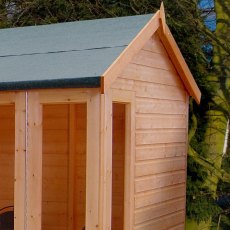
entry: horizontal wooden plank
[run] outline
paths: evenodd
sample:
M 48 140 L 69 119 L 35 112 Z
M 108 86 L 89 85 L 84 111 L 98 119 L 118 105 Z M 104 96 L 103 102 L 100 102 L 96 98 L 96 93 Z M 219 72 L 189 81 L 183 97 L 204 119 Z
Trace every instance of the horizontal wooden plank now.
M 67 89 L 69 90 L 63 89 L 56 89 L 52 90 L 48 89 L 50 90 L 39 90 L 40 100 L 41 103 L 44 104 L 54 104 L 67 103 L 65 104 L 74 103 L 84 103 L 90 98 L 90 94 L 94 92 L 99 92 L 99 89 Z
M 162 115 L 138 115 L 136 118 L 136 129 L 146 129 L 165 128 L 186 128 L 187 126 L 187 119 L 185 115 Z
M 176 212 L 180 211 L 185 209 L 185 198 L 181 198 L 170 201 L 158 204 L 151 207 L 135 210 L 135 224 L 139 224 L 149 220 L 152 220 L 156 218 L 170 214 Z
M 148 161 L 137 163 L 135 167 L 135 176 L 138 177 L 156 174 L 175 171 L 181 170 L 185 170 L 186 166 L 186 158 L 184 157 L 179 157 L 177 158 L 173 158 L 162 160 L 163 159 L 160 160 Z
M 169 100 L 176 100 L 185 102 L 186 100 L 186 93 L 187 92 L 182 89 L 177 87 L 164 85 L 152 83 L 140 82 L 125 79 L 121 78 L 117 78 L 112 87 L 120 90 L 127 90 L 136 92 L 136 96 L 138 97 L 145 98 L 151 98 Z
M 164 99 L 175 100 L 186 101 L 186 92 L 180 88 L 175 87 L 151 83 L 138 82 L 135 86 L 136 96 L 139 97 Z
M 137 224 L 134 229 L 135 230 L 141 230 L 166 229 L 172 229 L 172 226 L 179 224 L 184 221 L 185 217 L 185 213 L 184 211 L 181 211 L 174 213 L 170 215 L 169 214 L 163 217 L 161 217 L 155 220 L 151 220 L 143 223 L 141 224 Z
M 187 148 L 186 144 L 182 144 L 162 144 L 143 146 L 138 146 L 136 149 L 136 160 L 139 161 L 152 160 L 156 159 L 169 158 L 183 156 L 185 156 L 187 152 Z
M 151 130 L 145 131 L 147 130 L 142 130 L 136 131 L 136 145 L 152 144 L 163 143 L 185 143 L 187 140 L 187 136 L 186 129 L 180 129 L 176 130 L 164 129 L 165 130 L 160 129 L 158 130 Z
M 180 184 L 185 182 L 186 176 L 186 172 L 184 171 L 180 171 L 176 172 L 160 174 L 157 174 L 152 176 L 146 177 L 140 179 L 136 179 L 135 184 L 135 191 L 136 193 L 141 192 L 152 190 L 157 189 L 155 188 L 160 188 L 168 186 Z
M 180 185 L 176 185 L 158 189 L 148 192 L 140 193 L 135 196 L 135 207 L 136 209 L 148 206 L 155 204 L 164 202 L 170 200 L 185 196 L 186 192 L 186 185 L 184 184 L 178 184 Z
M 147 66 L 139 65 L 134 63 L 130 63 L 121 73 L 119 77 L 131 80 L 156 83 L 166 85 L 177 86 L 183 88 L 184 88 L 183 84 L 178 75 L 175 71 L 171 70 L 167 70 L 155 68 Z
M 186 114 L 187 110 L 187 106 L 185 102 L 183 101 L 164 100 L 160 99 L 142 98 L 137 98 L 136 101 L 136 112 L 142 114 Z
M 175 69 L 168 56 L 163 54 L 155 53 L 148 51 L 142 49 L 139 53 L 134 56 L 131 62 L 132 63 L 133 63 L 146 66 L 168 70 L 175 70 Z

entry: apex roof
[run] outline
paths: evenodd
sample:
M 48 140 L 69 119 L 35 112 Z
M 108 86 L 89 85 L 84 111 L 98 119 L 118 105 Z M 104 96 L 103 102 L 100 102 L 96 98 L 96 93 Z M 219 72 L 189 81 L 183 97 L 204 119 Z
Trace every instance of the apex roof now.
M 103 73 L 114 61 L 150 19 L 153 15 L 134 16 L 113 18 L 72 22 L 56 24 L 6 29 L 0 30 L 0 67 L 1 71 L 0 76 L 0 89 L 19 89 L 57 87 L 99 87 L 100 83 L 100 77 Z
M 201 93 L 179 49 L 165 21 L 164 7 L 162 3 L 161 9 L 154 14 L 123 17 L 72 22 L 39 26 L 35 26 L 7 29 L 0 30 L 0 90 L 14 90 L 40 88 L 46 88 L 101 87 L 101 94 L 108 89 L 119 73 L 139 51 L 155 32 L 157 32 L 188 93 L 199 103 L 200 101 Z

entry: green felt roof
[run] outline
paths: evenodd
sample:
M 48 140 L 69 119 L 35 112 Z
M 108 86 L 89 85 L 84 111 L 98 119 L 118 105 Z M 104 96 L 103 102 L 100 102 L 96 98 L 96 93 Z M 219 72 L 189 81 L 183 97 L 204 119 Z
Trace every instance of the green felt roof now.
M 81 21 L 39 26 L 35 26 L 7 29 L 0 29 L 0 90 L 9 90 L 39 88 L 79 87 L 100 87 L 100 77 L 151 18 L 153 15 L 141 15 L 139 16 L 134 16 L 104 19 Z

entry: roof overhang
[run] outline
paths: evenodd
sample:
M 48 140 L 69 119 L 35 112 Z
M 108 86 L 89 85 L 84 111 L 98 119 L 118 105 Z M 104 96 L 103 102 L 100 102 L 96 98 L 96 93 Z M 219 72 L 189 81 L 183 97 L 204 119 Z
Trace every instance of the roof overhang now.
M 101 92 L 104 93 L 110 86 L 112 82 L 116 79 L 119 74 L 123 69 L 131 60 L 133 56 L 139 52 L 144 45 L 151 37 L 155 32 L 157 32 L 162 42 L 165 47 L 167 52 L 179 75 L 189 95 L 193 97 L 198 104 L 200 103 L 201 93 L 184 59 L 182 54 L 179 49 L 175 40 L 174 39 L 172 34 L 166 23 L 165 16 L 164 6 L 162 2 L 160 10 L 157 11 L 151 19 L 146 25 L 137 35 L 133 40 L 121 54 L 104 73 L 101 78 Z

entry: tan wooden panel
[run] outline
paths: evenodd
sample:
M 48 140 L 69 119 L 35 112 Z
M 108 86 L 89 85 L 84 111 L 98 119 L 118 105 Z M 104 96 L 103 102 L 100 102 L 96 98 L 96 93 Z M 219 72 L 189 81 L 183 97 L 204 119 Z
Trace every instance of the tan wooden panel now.
M 154 175 L 152 176 L 144 177 L 140 179 L 136 179 L 135 186 L 135 191 L 136 193 L 141 192 L 157 189 L 155 188 L 161 188 L 173 185 L 177 185 L 185 182 L 186 172 L 184 171 L 179 171 L 177 172 L 167 173 Z
M 27 205 L 27 229 L 39 230 L 41 229 L 42 209 L 41 211 L 42 191 L 42 107 L 39 101 L 39 94 L 36 92 L 28 92 L 28 139 L 27 170 L 27 201 L 26 199 Z
M 186 185 L 184 184 L 178 184 L 180 185 L 171 186 L 164 188 L 156 189 L 152 191 L 141 193 L 137 194 L 135 197 L 135 207 L 136 209 L 148 206 L 170 200 L 182 197 L 184 197 L 186 192 Z
M 111 214 L 112 206 L 111 208 L 112 192 L 112 136 L 112 102 L 110 92 L 106 92 L 105 94 L 101 95 L 101 119 L 100 123 L 101 127 L 100 138 L 101 141 L 100 146 L 101 151 L 100 168 L 100 204 L 100 209 L 99 213 L 100 219 L 99 225 L 103 229 L 111 229 Z
M 85 217 L 81 218 L 86 221 L 85 225 L 86 229 L 97 230 L 99 225 L 99 207 L 100 203 L 99 199 L 100 185 L 100 95 L 95 93 L 87 104 L 87 141 L 87 147 L 86 145 L 87 153 L 87 159 L 83 161 L 87 166 L 85 171 L 84 180 L 86 177 L 86 210 Z M 83 126 L 82 129 L 86 129 Z M 78 162 L 82 162 L 82 160 Z M 80 129 L 80 124 L 79 127 Z
M 150 83 L 138 82 L 138 85 L 136 82 L 135 87 L 136 95 L 140 97 L 156 98 L 163 99 L 175 100 L 182 101 L 186 101 L 186 92 L 180 88 L 175 87 L 171 86 L 167 86 L 163 85 Z
M 183 101 L 163 100 L 159 99 L 143 98 L 137 98 L 136 101 L 136 111 L 137 113 L 150 114 L 186 114 L 187 108 L 187 106 L 185 102 Z
M 138 115 L 136 118 L 136 128 L 139 129 L 150 129 L 169 128 L 186 128 L 188 124 L 187 125 L 187 120 L 185 115 L 162 115 Z
M 145 222 L 141 224 L 136 225 L 134 229 L 135 230 L 150 230 L 157 229 L 155 230 L 166 229 L 172 229 L 172 226 L 174 226 L 183 222 L 184 220 L 185 213 L 183 211 L 179 211 L 179 212 L 174 213 L 170 215 L 167 215 L 163 217 L 160 217 L 157 219 Z
M 139 145 L 149 144 L 166 143 L 185 143 L 187 139 L 187 134 L 185 129 L 172 130 L 168 129 L 163 129 L 165 130 L 160 129 L 158 130 L 140 130 L 136 132 L 136 144 Z
M 39 90 L 40 100 L 41 103 L 44 104 L 58 104 L 63 103 L 67 104 L 74 103 L 82 103 L 87 102 L 88 97 L 89 93 L 94 92 L 99 92 L 99 89 L 85 89 L 79 88 L 81 89 L 70 89 L 66 90 L 66 89 L 43 90 Z
M 153 205 L 147 208 L 142 208 L 135 211 L 135 224 L 139 224 L 149 220 L 152 220 L 156 218 L 180 211 L 185 209 L 184 201 L 185 202 L 184 198 L 180 198 L 174 200 L 162 203 L 155 205 Z
M 152 160 L 156 159 L 169 158 L 181 156 L 185 156 L 187 151 L 187 147 L 186 144 L 182 144 L 161 144 L 146 146 L 138 146 L 136 149 L 136 159 L 137 161 Z
M 146 98 L 151 98 L 169 100 L 174 100 L 186 102 L 186 92 L 182 89 L 177 87 L 164 85 L 151 83 L 141 82 L 134 82 L 136 81 L 120 78 L 119 78 L 113 83 L 113 88 L 124 90 L 135 91 L 137 97 Z
M 173 65 L 167 55 L 155 53 L 148 51 L 144 50 L 140 50 L 140 52 L 134 56 L 131 62 L 137 64 L 151 67 L 156 68 L 168 70 L 173 70 L 175 69 Z
M 119 77 L 128 79 L 133 80 L 147 82 L 152 82 L 158 84 L 168 85 L 177 86 L 183 88 L 184 88 L 183 84 L 178 75 L 174 70 L 167 70 L 155 68 L 148 66 L 139 65 L 134 63 L 130 63 L 122 72 L 119 76 Z
M 185 157 L 177 157 L 179 158 L 175 158 L 163 160 L 162 159 L 160 160 L 148 161 L 137 163 L 135 169 L 135 173 L 136 177 L 150 175 L 162 173 L 167 172 L 171 172 L 181 170 L 185 170 L 186 166 L 186 161 Z
M 15 185 L 14 194 L 14 230 L 24 230 L 25 222 L 26 222 L 25 217 L 26 208 L 25 203 L 26 198 L 25 193 L 26 188 L 25 183 L 26 178 L 25 174 L 26 170 L 26 166 L 25 162 L 26 156 L 26 150 L 25 152 L 26 146 L 26 102 L 25 100 L 26 96 L 26 92 L 17 92 L 15 100 L 15 179 L 14 177 L 15 182 L 14 187 Z

